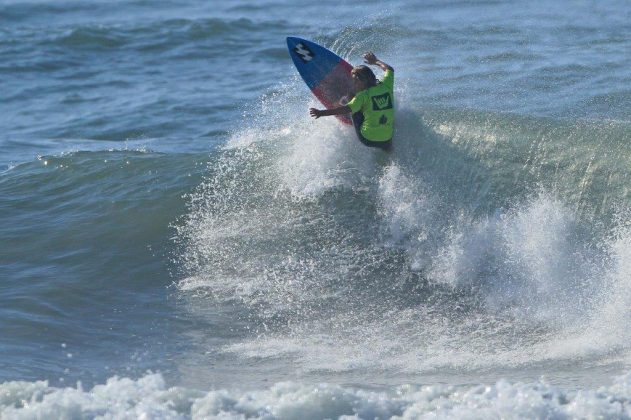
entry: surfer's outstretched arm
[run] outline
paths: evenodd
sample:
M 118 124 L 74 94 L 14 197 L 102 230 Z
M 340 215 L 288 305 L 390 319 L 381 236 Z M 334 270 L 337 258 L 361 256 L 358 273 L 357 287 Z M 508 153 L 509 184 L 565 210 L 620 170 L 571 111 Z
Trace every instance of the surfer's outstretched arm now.
M 329 116 L 349 114 L 352 113 L 351 108 L 345 105 L 337 108 L 321 110 L 314 108 L 309 108 L 310 115 L 316 119 L 323 116 Z
M 380 67 L 383 71 L 388 71 L 386 70 L 394 71 L 393 67 L 382 61 L 377 58 L 374 53 L 370 52 L 366 52 L 363 57 L 364 57 L 365 62 L 370 65 L 376 65 Z

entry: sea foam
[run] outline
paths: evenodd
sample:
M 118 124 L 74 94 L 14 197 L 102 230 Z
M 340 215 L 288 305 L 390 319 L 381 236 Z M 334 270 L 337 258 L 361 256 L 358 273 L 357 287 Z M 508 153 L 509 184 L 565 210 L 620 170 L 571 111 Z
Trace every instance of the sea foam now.
M 0 417 L 15 419 L 58 418 L 73 419 L 96 418 L 138 419 L 215 419 L 320 419 L 324 418 L 357 419 L 389 418 L 398 419 L 515 419 L 519 418 L 540 419 L 592 418 L 618 419 L 631 417 L 631 373 L 615 378 L 612 384 L 595 389 L 572 390 L 552 385 L 543 380 L 530 383 L 512 382 L 501 380 L 489 385 L 460 386 L 446 385 L 401 385 L 389 391 L 368 390 L 331 384 L 303 384 L 291 382 L 279 382 L 265 389 L 243 391 L 232 389 L 201 391 L 179 387 L 168 387 L 160 374 L 151 373 L 136 380 L 113 377 L 103 384 L 86 391 L 81 386 L 62 388 L 50 387 L 46 381 L 30 382 L 7 382 L 0 385 Z

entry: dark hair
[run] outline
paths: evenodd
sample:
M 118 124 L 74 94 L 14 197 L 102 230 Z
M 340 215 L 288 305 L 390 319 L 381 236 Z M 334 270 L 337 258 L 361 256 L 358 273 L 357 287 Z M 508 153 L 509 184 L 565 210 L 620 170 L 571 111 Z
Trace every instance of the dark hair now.
M 367 66 L 363 65 L 359 65 L 352 69 L 351 74 L 356 76 L 358 79 L 367 84 L 368 87 L 372 87 L 377 85 L 377 80 L 375 75 L 371 69 Z

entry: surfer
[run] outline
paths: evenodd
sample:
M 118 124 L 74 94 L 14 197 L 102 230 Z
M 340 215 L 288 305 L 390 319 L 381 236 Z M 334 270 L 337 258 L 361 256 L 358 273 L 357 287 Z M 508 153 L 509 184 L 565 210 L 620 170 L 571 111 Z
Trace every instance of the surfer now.
M 379 81 L 371 69 L 365 65 L 355 66 L 351 72 L 356 94 L 348 104 L 328 110 L 322 110 L 310 107 L 310 115 L 316 119 L 323 116 L 341 115 L 352 113 L 352 118 L 359 140 L 368 147 L 377 147 L 387 151 L 391 150 L 394 124 L 394 97 L 393 92 L 394 70 L 391 66 L 380 60 L 371 52 L 366 52 L 363 57 L 366 64 L 379 66 L 385 73 L 383 79 Z

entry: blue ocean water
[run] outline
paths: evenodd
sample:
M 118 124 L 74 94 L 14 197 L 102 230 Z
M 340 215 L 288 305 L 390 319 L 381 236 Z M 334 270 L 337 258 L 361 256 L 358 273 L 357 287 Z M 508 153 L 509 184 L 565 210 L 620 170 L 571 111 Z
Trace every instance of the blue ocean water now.
M 627 418 L 631 416 L 631 243 L 629 171 L 631 164 L 631 5 L 626 1 L 361 1 L 234 1 L 230 2 L 172 1 L 0 0 L 0 418 L 530 418 Z M 391 156 L 361 146 L 351 129 L 332 119 L 310 119 L 307 108 L 318 105 L 299 77 L 285 48 L 287 35 L 313 39 L 357 65 L 368 49 L 395 68 L 396 122 L 395 149 Z

